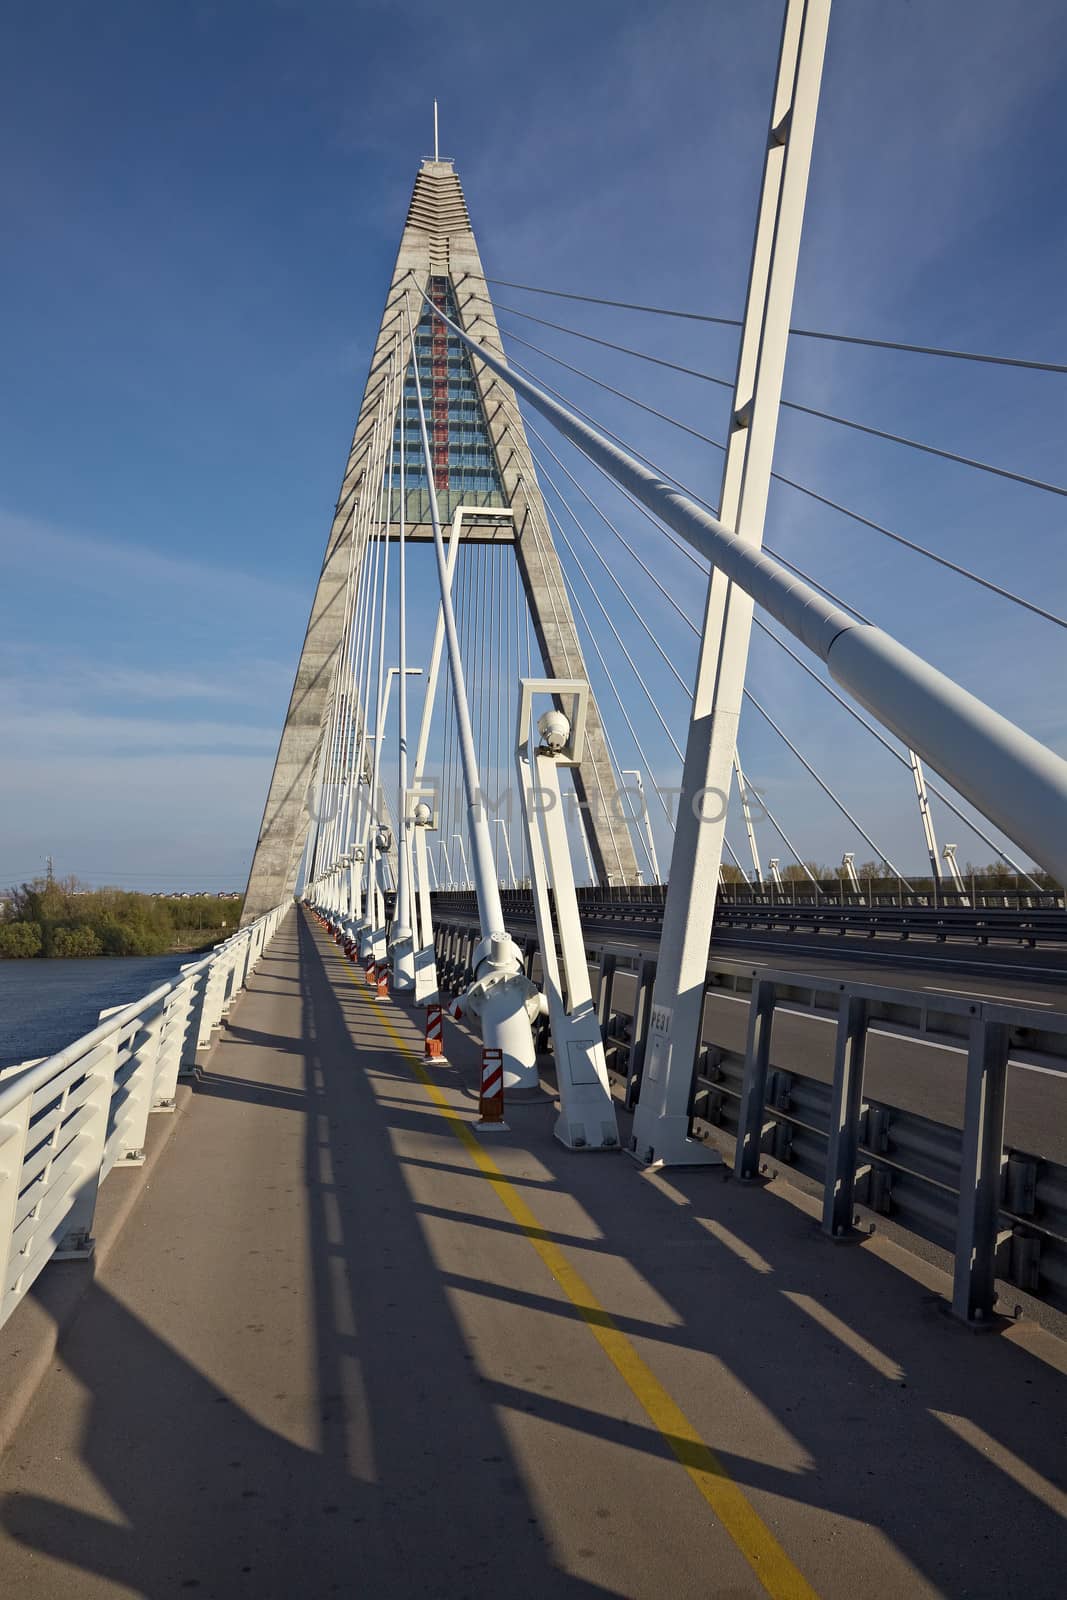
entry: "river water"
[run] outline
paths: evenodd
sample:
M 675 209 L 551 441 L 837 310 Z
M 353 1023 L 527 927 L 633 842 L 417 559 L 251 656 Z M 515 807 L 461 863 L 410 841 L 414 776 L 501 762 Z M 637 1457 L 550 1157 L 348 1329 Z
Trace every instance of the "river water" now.
M 137 1000 L 177 973 L 182 965 L 198 958 L 188 954 L 173 954 L 159 957 L 0 960 L 0 1069 L 27 1060 L 52 1054 L 95 1027 L 100 1010 Z

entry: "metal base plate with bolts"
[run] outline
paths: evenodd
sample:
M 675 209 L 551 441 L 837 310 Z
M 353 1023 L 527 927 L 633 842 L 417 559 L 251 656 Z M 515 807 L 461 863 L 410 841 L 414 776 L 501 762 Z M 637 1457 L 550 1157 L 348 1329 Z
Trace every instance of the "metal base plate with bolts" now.
M 687 1118 L 664 1118 L 657 1128 L 655 1143 L 639 1146 L 636 1138 L 631 1139 L 628 1154 L 641 1165 L 650 1169 L 665 1167 L 711 1168 L 724 1166 L 723 1157 L 718 1150 L 691 1136 Z

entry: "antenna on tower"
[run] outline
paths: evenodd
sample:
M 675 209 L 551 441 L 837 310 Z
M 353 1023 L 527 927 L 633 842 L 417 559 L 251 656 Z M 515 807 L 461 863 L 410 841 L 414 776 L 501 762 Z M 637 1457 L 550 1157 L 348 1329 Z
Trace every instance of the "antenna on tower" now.
M 435 97 L 433 104 L 434 130 L 434 160 L 436 163 L 439 159 L 438 117 L 438 103 Z

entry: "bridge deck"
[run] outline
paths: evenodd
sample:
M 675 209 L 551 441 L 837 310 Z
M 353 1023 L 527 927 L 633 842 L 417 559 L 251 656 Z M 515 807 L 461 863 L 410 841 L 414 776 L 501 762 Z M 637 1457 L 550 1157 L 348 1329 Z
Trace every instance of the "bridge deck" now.
M 207 1060 L 202 1084 L 1 1465 L 0 1590 L 22 1596 L 204 1595 L 653 1596 L 1055 1595 L 1060 1587 L 1056 1471 L 1064 1348 L 1034 1326 L 976 1338 L 940 1314 L 941 1275 L 882 1241 L 839 1249 L 817 1236 L 803 1196 L 782 1186 L 744 1191 L 718 1173 L 642 1177 L 624 1156 L 570 1155 L 552 1141 L 547 1104 L 509 1109 L 510 1133 L 480 1140 L 472 1133 L 475 1050 L 459 1029 L 448 1035 L 453 1064 L 424 1079 L 414 1014 L 375 1002 L 330 942 L 291 915 Z

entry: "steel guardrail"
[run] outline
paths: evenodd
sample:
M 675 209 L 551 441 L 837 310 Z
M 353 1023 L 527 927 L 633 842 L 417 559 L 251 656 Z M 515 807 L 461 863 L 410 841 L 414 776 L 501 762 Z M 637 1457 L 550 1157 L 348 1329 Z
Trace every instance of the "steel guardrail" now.
M 794 904 L 789 900 L 763 903 L 718 900 L 716 907 L 716 927 L 731 929 L 757 929 L 830 936 L 863 934 L 871 938 L 893 937 L 901 941 L 924 938 L 940 943 L 963 941 L 984 945 L 992 943 L 1067 947 L 1067 911 L 1051 906 L 1033 908 L 898 906 L 886 905 Z M 657 930 L 662 926 L 663 889 L 650 887 L 646 890 L 578 890 L 579 908 L 585 926 L 634 926 Z M 440 911 L 478 914 L 473 891 L 438 891 L 431 895 L 432 904 Z M 501 893 L 504 915 L 532 922 L 534 915 L 532 896 L 525 890 L 508 890 Z
M 1067 1016 L 1050 1010 L 760 966 L 714 955 L 708 963 L 699 1051 L 690 1106 L 693 1134 L 721 1145 L 741 1180 L 755 1180 L 768 1165 L 802 1174 L 822 1190 L 822 1229 L 831 1238 L 852 1237 L 861 1211 L 948 1252 L 952 1260 L 954 1312 L 967 1323 L 986 1324 L 995 1316 L 999 1281 L 1067 1312 L 1067 1154 L 1067 1134 L 1015 1103 L 1026 1072 L 1036 1072 L 1043 1103 L 1067 1090 Z M 609 1065 L 630 1108 L 639 1099 L 656 957 L 590 932 L 586 947 Z M 457 906 L 452 917 L 439 907 L 435 928 L 439 981 L 453 993 L 464 990 L 478 934 Z M 536 937 L 516 933 L 530 976 L 537 977 L 540 958 Z M 540 1044 L 550 1045 L 546 1022 Z

